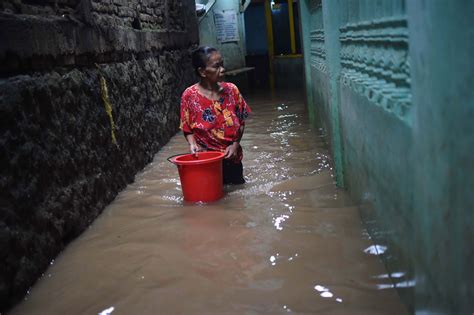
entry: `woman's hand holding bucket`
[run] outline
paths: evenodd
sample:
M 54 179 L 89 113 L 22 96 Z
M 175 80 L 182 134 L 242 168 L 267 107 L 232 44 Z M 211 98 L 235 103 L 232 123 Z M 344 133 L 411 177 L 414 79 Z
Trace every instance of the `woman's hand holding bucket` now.
M 186 135 L 186 140 L 188 141 L 191 154 L 192 154 L 197 157 L 197 153 L 201 151 L 202 151 L 201 145 L 200 147 L 195 140 L 194 136 L 192 133 Z

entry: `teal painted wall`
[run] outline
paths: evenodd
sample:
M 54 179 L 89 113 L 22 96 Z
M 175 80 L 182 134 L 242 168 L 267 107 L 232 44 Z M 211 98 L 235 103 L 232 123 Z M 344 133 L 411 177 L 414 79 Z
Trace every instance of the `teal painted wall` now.
M 417 223 L 415 262 L 417 281 L 416 291 L 417 305 L 426 310 L 432 312 L 459 314 L 473 314 L 474 310 L 474 194 L 472 190 L 474 186 L 474 39 L 474 1 L 433 1 L 409 0 L 407 4 L 410 32 L 410 60 L 412 72 L 414 111 L 413 120 L 414 155 L 417 157 L 414 201 L 415 209 L 413 218 Z
M 298 5 L 300 20 L 300 36 L 301 40 L 303 57 L 304 81 L 304 85 L 306 97 L 306 105 L 308 109 L 309 118 L 310 122 L 314 125 L 316 124 L 316 116 L 315 111 L 313 91 L 312 84 L 313 80 L 311 76 L 312 62 L 311 38 L 312 22 L 313 21 L 312 17 L 314 10 L 313 10 L 309 1 L 299 1 Z
M 240 11 L 240 0 L 217 0 L 208 13 L 199 22 L 199 31 L 200 45 L 206 45 L 214 47 L 220 50 L 223 56 L 226 70 L 232 70 L 245 67 L 245 57 L 246 53 L 245 40 L 245 24 L 243 19 L 243 15 Z M 216 28 L 214 18 L 214 11 L 221 11 L 224 10 L 235 10 L 238 17 L 239 41 L 222 43 L 218 43 L 216 35 Z
M 300 14 L 302 22 L 301 29 L 305 67 L 307 102 L 311 122 L 319 126 L 328 134 L 329 145 L 333 153 L 332 157 L 335 167 L 336 181 L 339 186 L 344 186 L 344 179 L 343 174 L 341 137 L 339 123 L 339 95 L 337 91 L 339 84 L 338 77 L 340 70 L 339 54 L 340 46 L 338 39 L 333 35 L 324 32 L 334 33 L 333 28 L 337 31 L 339 22 L 339 7 L 341 1 L 337 0 L 329 1 L 330 6 L 322 6 L 325 1 L 317 0 L 300 2 Z M 329 10 L 333 18 L 327 19 L 329 11 L 324 14 L 323 9 Z M 325 27 L 326 22 L 329 26 Z
M 340 24 L 333 28 L 335 38 L 341 43 L 340 58 L 339 88 L 337 92 L 340 96 L 340 128 L 343 151 L 343 164 L 346 187 L 361 204 L 361 214 L 370 234 L 377 245 L 386 246 L 387 250 L 381 257 L 384 261 L 390 274 L 403 272 L 404 276 L 393 280 L 400 294 L 413 311 L 415 303 L 414 288 L 415 274 L 413 260 L 415 232 L 416 224 L 413 220 L 414 167 L 412 129 L 411 124 L 412 108 L 408 51 L 408 30 L 404 2 L 400 0 L 384 1 L 344 1 L 339 19 Z
M 471 269 L 474 265 L 473 224 L 474 194 L 469 191 L 474 185 L 474 122 L 474 46 L 474 27 L 471 21 L 474 14 L 474 1 L 377 0 L 301 0 L 300 5 L 302 38 L 305 64 L 308 109 L 313 122 L 328 131 L 338 179 L 360 203 L 362 217 L 375 243 L 388 248 L 381 256 L 390 273 L 402 273 L 402 278 L 391 278 L 411 311 L 420 314 L 471 314 L 474 310 L 474 276 Z

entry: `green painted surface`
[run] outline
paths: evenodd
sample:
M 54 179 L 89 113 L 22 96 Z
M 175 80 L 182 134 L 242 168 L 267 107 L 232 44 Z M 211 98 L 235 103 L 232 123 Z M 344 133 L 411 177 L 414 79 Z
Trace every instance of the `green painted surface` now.
M 413 132 L 417 161 L 416 170 L 414 219 L 418 224 L 415 253 L 416 269 L 418 280 L 416 289 L 417 307 L 433 312 L 457 314 L 472 314 L 474 310 L 474 223 L 474 158 L 473 154 L 474 142 L 474 27 L 472 21 L 474 14 L 474 1 L 427 1 L 415 0 L 407 2 L 410 27 L 410 54 L 412 66 L 413 96 L 415 102 Z
M 246 52 L 245 45 L 245 33 L 243 16 L 240 12 L 239 0 L 217 0 L 205 17 L 199 22 L 199 29 L 200 45 L 206 45 L 214 47 L 220 50 L 223 56 L 226 70 L 233 70 L 245 67 L 245 56 Z M 224 10 L 234 10 L 237 14 L 237 20 L 239 36 L 239 40 L 234 42 L 218 43 L 216 35 L 216 28 L 214 18 L 214 11 L 221 11 Z
M 413 242 L 416 224 L 412 219 L 413 214 L 414 172 L 413 141 L 411 137 L 411 128 L 380 107 L 376 106 L 363 95 L 354 92 L 349 86 L 341 85 L 341 121 L 343 138 L 346 185 L 351 194 L 359 200 L 362 217 L 367 228 L 375 243 L 387 247 L 387 251 L 381 256 L 385 263 L 389 273 L 404 272 L 404 277 L 396 279 L 394 283 L 410 283 L 414 278 L 411 247 Z M 410 286 L 406 288 L 398 288 L 407 305 L 414 305 L 413 288 Z
M 308 108 L 309 118 L 311 124 L 316 125 L 316 118 L 313 97 L 313 91 L 311 85 L 312 80 L 311 79 L 311 49 L 310 30 L 311 16 L 309 6 L 309 0 L 303 0 L 299 2 L 299 14 L 301 23 L 300 28 L 303 57 L 304 59 L 304 65 L 305 81 L 304 83 L 306 95 L 306 103 Z
M 345 3 L 341 0 L 322 0 L 323 13 L 324 35 L 326 55 L 326 62 L 329 75 L 330 97 L 329 101 L 330 115 L 330 132 L 332 153 L 337 185 L 343 188 L 344 184 L 344 168 L 342 163 L 343 149 L 341 141 L 339 106 L 340 108 L 339 95 L 339 80 L 341 68 L 340 58 L 341 46 L 339 39 L 339 26 L 341 23 L 341 7 Z
M 345 186 L 360 203 L 362 217 L 375 243 L 388 248 L 381 256 L 389 273 L 396 273 L 392 280 L 410 310 L 418 314 L 471 314 L 474 310 L 474 247 L 473 243 L 474 195 L 471 191 L 474 186 L 474 60 L 474 27 L 471 20 L 474 15 L 474 1 L 413 0 L 371 1 L 364 0 L 334 1 L 302 0 L 300 4 L 305 58 L 306 84 L 308 88 L 308 110 L 315 115 L 314 122 L 329 131 L 337 173 L 342 174 Z

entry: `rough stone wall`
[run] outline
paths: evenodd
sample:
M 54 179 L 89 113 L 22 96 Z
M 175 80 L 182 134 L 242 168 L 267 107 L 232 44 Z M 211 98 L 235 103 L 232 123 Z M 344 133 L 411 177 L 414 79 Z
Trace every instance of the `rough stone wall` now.
M 198 39 L 193 0 L 41 0 L 4 0 L 0 5 L 0 269 L 0 311 L 5 310 L 21 297 L 47 267 L 49 263 L 68 242 L 81 233 L 116 195 L 123 188 L 132 181 L 137 171 L 144 167 L 177 130 L 179 121 L 179 97 L 184 88 L 194 81 L 189 55 L 189 48 L 196 44 Z M 101 87 L 101 77 L 105 79 L 108 95 L 104 102 L 104 91 Z M 107 112 L 107 103 L 111 105 L 111 113 Z
M 88 16 L 89 19 L 102 26 L 109 26 L 151 30 L 178 30 L 182 31 L 186 30 L 186 23 L 182 14 L 185 9 L 186 1 L 174 0 L 63 0 L 2 0 L 0 7 L 4 13 L 8 13 L 23 14 L 41 16 L 61 16 L 78 17 L 78 12 L 81 17 Z

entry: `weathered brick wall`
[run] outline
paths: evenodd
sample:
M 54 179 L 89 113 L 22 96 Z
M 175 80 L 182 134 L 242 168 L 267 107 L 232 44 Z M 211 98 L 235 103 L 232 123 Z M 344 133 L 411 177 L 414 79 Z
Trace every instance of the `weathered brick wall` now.
M 85 0 L 4 0 L 0 5 L 0 253 L 0 311 L 21 297 L 65 245 L 84 230 L 122 188 L 133 180 L 135 173 L 146 165 L 160 148 L 177 131 L 180 93 L 195 80 L 189 57 L 189 48 L 198 42 L 193 0 L 109 0 L 105 1 Z M 101 91 L 100 76 L 106 81 L 112 114 L 108 115 Z M 116 142 L 111 139 L 113 130 Z

